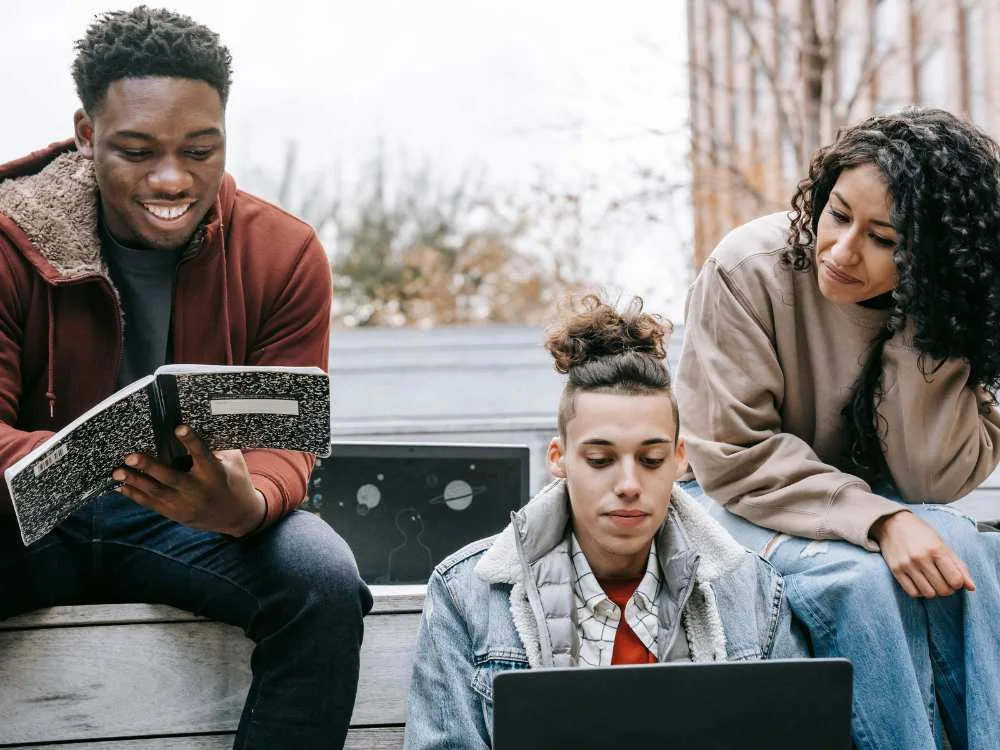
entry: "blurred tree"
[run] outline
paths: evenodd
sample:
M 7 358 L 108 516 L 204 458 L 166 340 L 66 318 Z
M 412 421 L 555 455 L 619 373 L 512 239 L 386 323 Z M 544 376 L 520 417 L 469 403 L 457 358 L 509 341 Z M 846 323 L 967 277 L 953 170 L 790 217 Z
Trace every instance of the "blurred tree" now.
M 276 200 L 314 225 L 327 246 L 334 272 L 334 324 L 344 326 L 428 326 L 478 323 L 539 323 L 549 319 L 557 299 L 586 287 L 587 273 L 579 253 L 579 242 L 572 241 L 572 213 L 563 210 L 574 202 L 575 196 L 547 196 L 548 200 L 529 200 L 501 193 L 470 173 L 449 181 L 433 173 L 429 166 L 397 170 L 389 176 L 382 149 L 361 169 L 360 177 L 348 187 L 338 179 L 330 196 L 328 183 L 316 181 L 305 192 L 294 189 L 301 184 L 295 144 L 289 146 Z M 545 225 L 564 242 L 544 253 L 528 251 L 530 235 Z
M 696 268 L 728 229 L 769 211 L 786 209 L 796 182 L 807 174 L 810 157 L 817 147 L 832 140 L 838 129 L 875 111 L 885 111 L 919 99 L 911 89 L 910 61 L 897 40 L 915 15 L 905 0 L 688 0 L 689 55 L 695 260 Z

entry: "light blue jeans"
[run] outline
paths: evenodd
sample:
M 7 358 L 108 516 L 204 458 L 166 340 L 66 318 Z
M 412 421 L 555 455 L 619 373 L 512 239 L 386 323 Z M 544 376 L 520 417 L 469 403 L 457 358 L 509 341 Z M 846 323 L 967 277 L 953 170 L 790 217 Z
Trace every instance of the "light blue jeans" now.
M 791 610 L 808 629 L 816 657 L 847 657 L 854 665 L 853 738 L 858 750 L 919 750 L 942 747 L 942 730 L 955 750 L 995 750 L 1000 747 L 1000 534 L 979 532 L 970 519 L 944 505 L 906 506 L 932 526 L 967 565 L 978 590 L 932 599 L 911 599 L 896 582 L 881 556 L 843 541 L 816 541 L 786 536 L 765 555 L 784 577 Z M 696 481 L 680 485 L 692 496 L 702 498 L 706 508 L 742 544 L 762 554 L 776 532 L 755 525 L 723 509 L 704 494 Z

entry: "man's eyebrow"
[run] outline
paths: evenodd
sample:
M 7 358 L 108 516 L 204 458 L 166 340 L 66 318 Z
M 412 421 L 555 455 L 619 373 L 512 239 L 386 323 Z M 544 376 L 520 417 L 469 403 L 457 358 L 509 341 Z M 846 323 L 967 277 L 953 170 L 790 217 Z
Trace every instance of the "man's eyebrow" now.
M 674 440 L 664 437 L 653 437 L 642 441 L 641 445 L 643 446 L 663 444 L 672 444 Z M 601 438 L 592 438 L 582 441 L 581 445 L 614 446 L 613 442 L 609 440 Z
M 156 139 L 151 134 L 139 131 L 125 129 L 113 132 L 114 137 L 151 141 Z M 222 131 L 216 127 L 210 127 L 199 130 L 190 132 L 184 135 L 184 139 L 192 139 L 207 136 L 222 136 Z
M 122 138 L 127 138 L 141 140 L 146 140 L 150 141 L 154 140 L 153 136 L 147 133 L 131 130 L 120 130 L 113 133 L 113 137 Z
M 870 223 L 895 230 L 894 225 L 890 222 L 880 220 L 872 219 Z M 850 209 L 850 205 L 836 189 L 832 190 L 832 194 L 837 197 L 840 202 L 844 204 L 844 206 Z
M 216 127 L 210 127 L 195 131 L 185 134 L 185 139 L 191 139 L 204 136 L 222 136 L 222 131 Z

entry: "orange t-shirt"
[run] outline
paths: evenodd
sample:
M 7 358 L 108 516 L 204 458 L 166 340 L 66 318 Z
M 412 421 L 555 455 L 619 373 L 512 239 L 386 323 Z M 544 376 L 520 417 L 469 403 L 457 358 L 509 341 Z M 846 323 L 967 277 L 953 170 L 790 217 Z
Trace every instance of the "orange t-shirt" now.
M 612 655 L 612 665 L 625 664 L 640 664 L 653 663 L 657 661 L 656 656 L 648 650 L 629 625 L 624 617 L 625 607 L 642 580 L 640 576 L 634 579 L 598 579 L 599 584 L 608 596 L 618 607 L 621 612 L 621 616 L 616 632 Z

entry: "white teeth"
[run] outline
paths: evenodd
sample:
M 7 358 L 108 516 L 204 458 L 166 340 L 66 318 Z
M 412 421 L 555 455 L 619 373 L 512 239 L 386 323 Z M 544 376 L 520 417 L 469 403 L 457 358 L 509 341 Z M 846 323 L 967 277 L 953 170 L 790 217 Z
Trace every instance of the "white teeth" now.
M 180 206 L 168 206 L 148 204 L 143 204 L 146 210 L 158 218 L 165 220 L 171 220 L 179 218 L 189 210 L 192 204 L 187 204 Z

